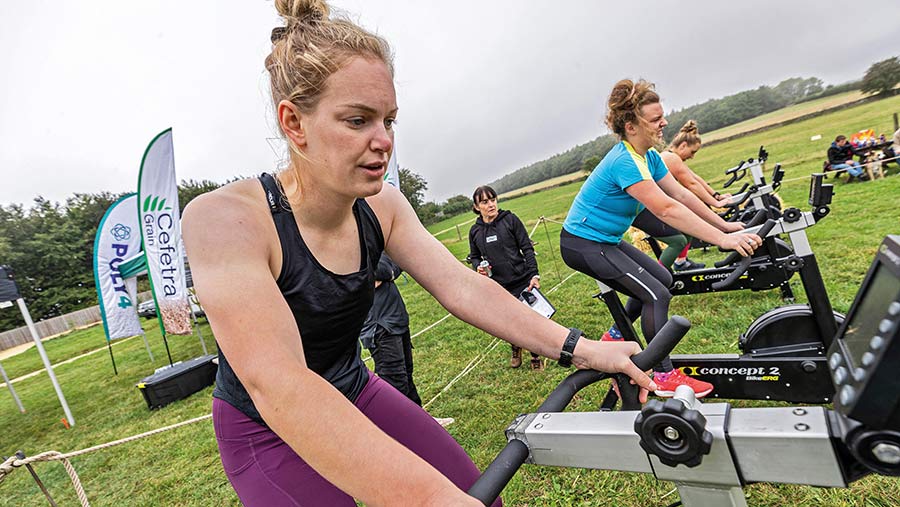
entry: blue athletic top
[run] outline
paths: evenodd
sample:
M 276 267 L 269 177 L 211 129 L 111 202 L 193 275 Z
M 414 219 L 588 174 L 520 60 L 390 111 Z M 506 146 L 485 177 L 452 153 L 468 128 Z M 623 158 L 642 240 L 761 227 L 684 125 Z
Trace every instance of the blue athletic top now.
M 645 180 L 659 181 L 669 172 L 659 154 L 654 148 L 649 149 L 645 156 L 640 156 L 627 141 L 621 141 L 607 153 L 582 186 L 569 211 L 563 225 L 564 229 L 573 235 L 601 243 L 618 244 L 621 240 L 624 233 L 644 206 L 624 190 L 629 186 Z

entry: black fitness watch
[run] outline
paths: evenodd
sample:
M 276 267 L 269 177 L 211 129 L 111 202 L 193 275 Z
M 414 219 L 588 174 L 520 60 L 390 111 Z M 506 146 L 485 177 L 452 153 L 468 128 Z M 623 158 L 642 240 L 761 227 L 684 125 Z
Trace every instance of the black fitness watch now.
M 575 347 L 582 334 L 581 330 L 574 328 L 570 328 L 561 350 L 558 362 L 559 365 L 566 368 L 571 366 Z

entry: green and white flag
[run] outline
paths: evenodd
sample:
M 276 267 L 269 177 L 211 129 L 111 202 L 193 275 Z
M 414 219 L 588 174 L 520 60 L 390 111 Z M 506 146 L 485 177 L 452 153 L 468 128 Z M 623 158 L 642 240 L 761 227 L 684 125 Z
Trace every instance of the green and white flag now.
M 102 319 L 108 341 L 142 334 L 142 330 L 136 309 L 137 282 L 135 278 L 123 276 L 118 268 L 124 260 L 140 252 L 141 238 L 138 217 L 136 212 L 137 200 L 136 194 L 131 193 L 124 196 L 111 205 L 101 220 L 95 238 L 93 260 L 95 282 Z
M 144 253 L 161 324 L 165 333 L 180 335 L 191 334 L 191 312 L 185 280 L 184 250 L 182 243 L 177 183 L 175 173 L 172 129 L 167 129 L 153 139 L 145 152 L 140 169 L 137 202 Z
M 393 146 L 392 154 L 389 160 L 388 166 L 384 175 L 384 182 L 388 183 L 396 188 L 400 189 L 399 172 L 399 166 L 396 145 L 396 137 Z

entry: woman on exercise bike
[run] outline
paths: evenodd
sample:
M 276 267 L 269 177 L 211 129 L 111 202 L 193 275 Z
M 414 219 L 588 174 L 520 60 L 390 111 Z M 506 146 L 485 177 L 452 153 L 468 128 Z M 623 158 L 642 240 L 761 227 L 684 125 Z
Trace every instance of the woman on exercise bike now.
M 666 167 L 679 183 L 690 191 L 705 204 L 709 206 L 724 207 L 730 194 L 721 195 L 716 192 L 701 178 L 694 173 L 684 162 L 692 158 L 701 147 L 701 143 L 696 124 L 693 120 L 689 120 L 680 130 L 661 156 Z M 660 264 L 675 271 L 683 271 L 704 268 L 705 264 L 692 262 L 687 257 L 690 248 L 691 238 L 660 220 L 646 208 L 636 216 L 632 226 L 644 232 L 649 236 L 666 244 L 667 248 L 660 254 L 659 260 Z M 705 211 L 698 216 L 725 233 L 743 230 L 743 224 L 739 222 L 727 222 L 716 214 Z
M 184 211 L 183 230 L 195 282 L 217 339 L 220 359 L 212 410 L 215 431 L 224 470 L 244 506 L 355 506 L 354 497 L 368 505 L 481 505 L 465 492 L 480 473 L 461 446 L 425 411 L 367 369 L 360 357 L 359 334 L 373 300 L 375 268 L 383 250 L 456 316 L 492 334 L 550 358 L 568 358 L 576 367 L 625 372 L 644 388 L 656 387 L 628 358 L 639 350 L 638 345 L 592 341 L 531 311 L 494 282 L 466 268 L 424 229 L 400 191 L 382 182 L 393 147 L 393 124 L 398 112 L 389 47 L 384 40 L 346 19 L 332 19 L 323 0 L 274 0 L 285 25 L 272 30 L 272 51 L 266 61 L 276 119 L 290 149 L 288 167 L 277 173 L 238 181 L 196 198 Z M 495 311 L 483 312 L 486 299 Z
M 685 162 L 693 158 L 702 145 L 696 122 L 690 119 L 683 126 L 661 154 L 661 158 L 669 171 L 681 185 L 688 189 L 707 206 L 720 208 L 728 205 L 731 194 L 721 194 L 713 189 L 707 182 L 691 170 Z M 687 256 L 690 248 L 691 238 L 675 230 L 655 217 L 649 210 L 645 209 L 636 217 L 633 226 L 645 232 L 652 237 L 665 243 L 667 247 L 660 256 L 660 264 L 678 271 L 704 268 L 704 264 L 690 261 Z M 723 232 L 733 232 L 741 230 L 744 226 L 739 222 L 729 222 L 706 213 L 703 218 Z
M 601 161 L 580 189 L 564 221 L 560 246 L 563 259 L 570 267 L 601 281 L 628 296 L 626 312 L 633 321 L 640 316 L 644 340 L 651 340 L 667 320 L 672 278 L 668 270 L 622 239 L 622 235 L 645 207 L 668 226 L 747 257 L 763 242 L 756 234 L 728 234 L 710 224 L 707 215 L 716 215 L 701 201 L 672 177 L 654 146 L 661 141 L 663 128 L 667 125 L 659 97 L 652 84 L 642 80 L 635 82 L 626 79 L 616 83 L 608 99 L 607 126 L 621 139 Z M 693 379 L 674 369 L 671 360 L 667 358 L 654 367 L 658 396 L 672 396 L 677 385 L 689 385 L 700 398 L 710 393 L 713 385 Z M 606 334 L 603 339 L 615 339 L 612 335 Z

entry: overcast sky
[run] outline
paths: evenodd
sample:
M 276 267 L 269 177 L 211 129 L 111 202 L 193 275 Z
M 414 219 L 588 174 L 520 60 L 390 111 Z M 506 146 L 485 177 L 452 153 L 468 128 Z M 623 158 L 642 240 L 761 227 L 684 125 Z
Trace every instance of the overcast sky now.
M 795 76 L 818 77 L 830 85 L 861 78 L 871 63 L 900 54 L 900 2 L 853 3 L 816 0 L 690 1 L 384 0 L 341 0 L 332 2 L 362 24 L 386 37 L 394 48 L 399 112 L 397 142 L 400 165 L 426 177 L 429 199 L 442 200 L 459 193 L 469 195 L 476 186 L 606 133 L 602 120 L 606 96 L 614 82 L 625 77 L 643 77 L 656 83 L 667 111 Z M 104 0 L 0 1 L 0 204 L 29 203 L 38 195 L 60 202 L 74 192 L 134 191 L 143 150 L 156 133 L 173 126 L 178 179 L 225 181 L 230 177 L 272 170 L 283 156 L 272 117 L 263 62 L 270 49 L 269 33 L 279 21 L 271 0 L 161 0 L 138 2 Z

